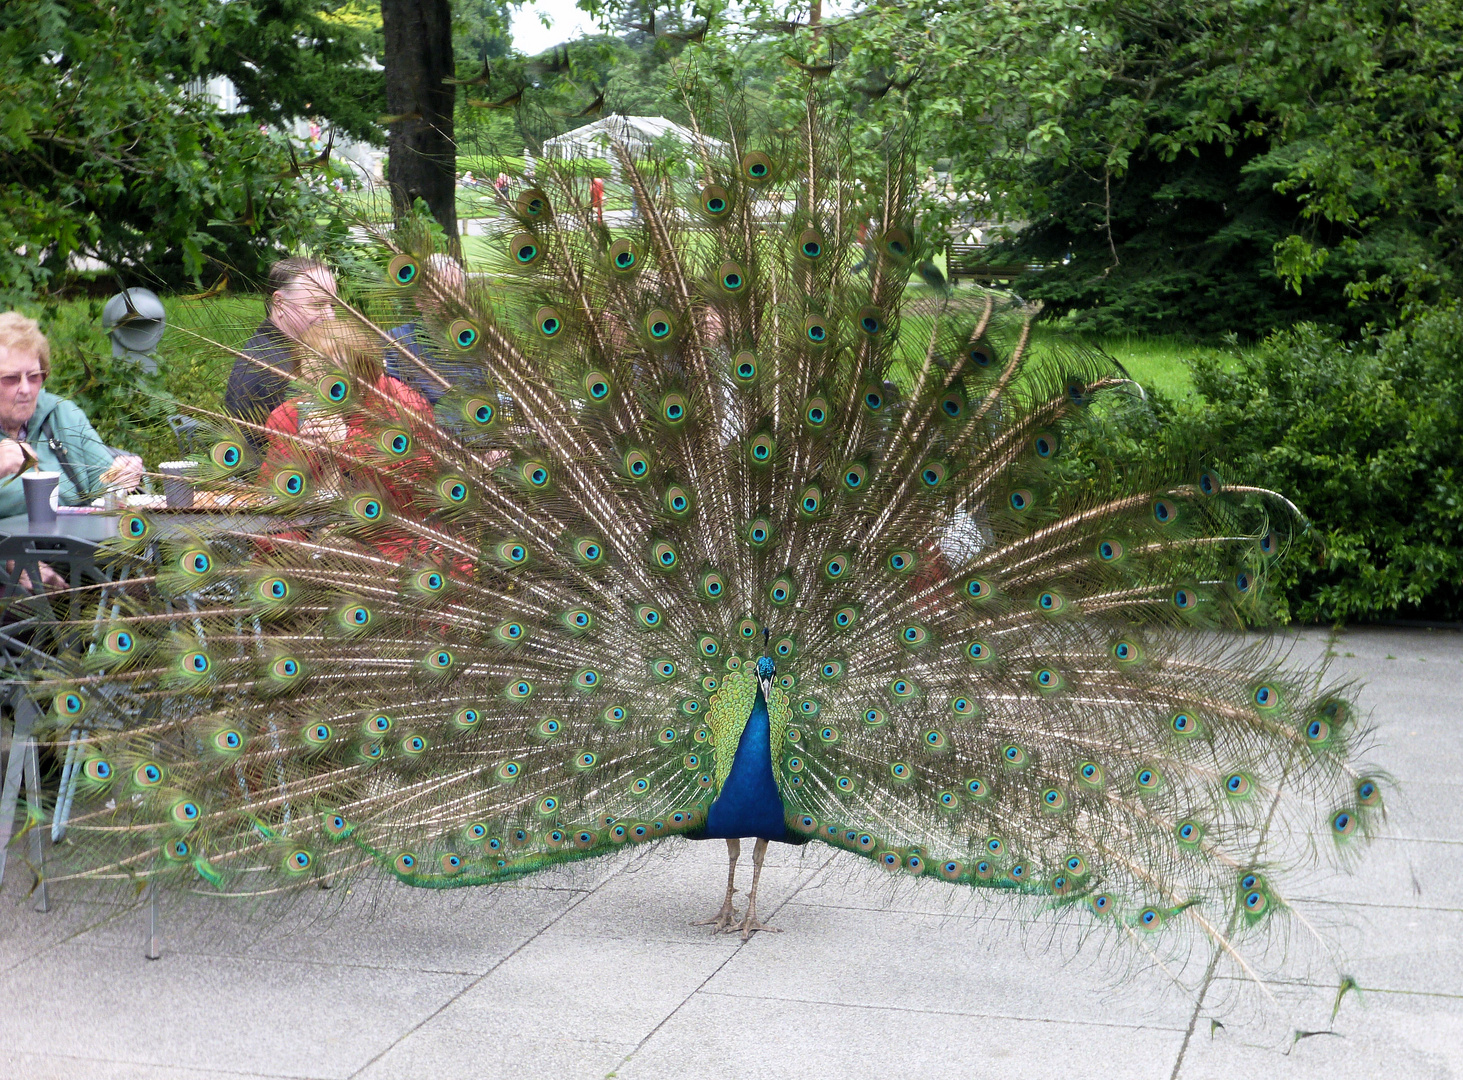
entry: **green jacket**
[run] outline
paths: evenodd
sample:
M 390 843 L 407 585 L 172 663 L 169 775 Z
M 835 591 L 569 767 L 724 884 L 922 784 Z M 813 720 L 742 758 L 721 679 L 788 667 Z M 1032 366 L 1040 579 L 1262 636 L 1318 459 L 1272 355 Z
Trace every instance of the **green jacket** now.
M 114 455 L 95 432 L 86 416 L 78 406 L 49 392 L 43 391 L 39 394 L 35 412 L 27 426 L 26 442 L 36 451 L 41 469 L 59 472 L 59 502 L 64 505 L 82 505 L 98 496 L 101 476 L 111 465 Z M 18 476 L 0 479 L 0 519 L 25 513 L 23 486 Z M 51 443 L 52 437 L 61 444 L 71 465 L 82 485 L 82 490 L 78 492 Z

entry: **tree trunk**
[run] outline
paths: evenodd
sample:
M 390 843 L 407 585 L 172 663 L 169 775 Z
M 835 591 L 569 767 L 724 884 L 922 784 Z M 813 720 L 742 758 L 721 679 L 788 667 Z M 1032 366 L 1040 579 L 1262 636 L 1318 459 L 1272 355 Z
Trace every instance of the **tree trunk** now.
M 455 206 L 456 151 L 453 123 L 456 86 L 442 81 L 455 75 L 451 30 L 451 0 L 381 0 L 388 112 L 394 117 L 389 129 L 387 177 L 397 221 L 409 213 L 416 199 L 423 199 L 440 225 L 455 240 L 457 233 Z

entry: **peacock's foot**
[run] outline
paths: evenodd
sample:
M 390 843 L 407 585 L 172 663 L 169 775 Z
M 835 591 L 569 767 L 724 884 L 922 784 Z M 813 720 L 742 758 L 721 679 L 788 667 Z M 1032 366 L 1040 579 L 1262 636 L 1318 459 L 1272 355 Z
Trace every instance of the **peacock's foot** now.
M 748 941 L 752 933 L 759 931 L 774 933 L 782 932 L 781 928 L 773 927 L 763 923 L 756 917 L 754 912 L 750 910 L 739 926 L 743 942 Z M 728 932 L 738 928 L 728 927 Z
M 710 926 L 714 928 L 713 932 L 729 932 L 737 922 L 738 914 L 733 907 L 729 895 L 726 901 L 718 912 L 704 919 L 695 921 L 690 925 L 697 926 Z

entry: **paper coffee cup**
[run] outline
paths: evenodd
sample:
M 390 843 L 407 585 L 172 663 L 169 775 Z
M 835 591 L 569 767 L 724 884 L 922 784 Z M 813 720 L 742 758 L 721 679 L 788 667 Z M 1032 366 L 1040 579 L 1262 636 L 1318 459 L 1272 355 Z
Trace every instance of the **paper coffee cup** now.
M 31 525 L 45 525 L 54 524 L 57 519 L 56 508 L 57 504 L 59 473 L 50 471 L 33 471 L 22 474 L 22 480 L 28 519 Z
M 164 477 L 163 487 L 167 507 L 173 509 L 187 509 L 193 506 L 193 479 L 200 464 L 193 461 L 162 462 L 157 469 Z

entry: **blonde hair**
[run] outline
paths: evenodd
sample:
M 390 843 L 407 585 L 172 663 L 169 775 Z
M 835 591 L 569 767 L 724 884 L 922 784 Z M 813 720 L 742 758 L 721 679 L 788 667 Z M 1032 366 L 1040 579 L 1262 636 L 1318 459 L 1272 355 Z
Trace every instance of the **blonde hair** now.
M 306 329 L 295 352 L 295 375 L 300 375 L 302 351 L 309 351 L 325 358 L 360 382 L 375 386 L 384 374 L 382 355 L 383 345 L 350 318 L 322 319 Z
M 48 339 L 40 330 L 37 321 L 15 311 L 0 313 L 0 347 L 24 353 L 33 353 L 38 360 L 44 377 L 50 375 L 50 351 Z

